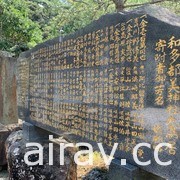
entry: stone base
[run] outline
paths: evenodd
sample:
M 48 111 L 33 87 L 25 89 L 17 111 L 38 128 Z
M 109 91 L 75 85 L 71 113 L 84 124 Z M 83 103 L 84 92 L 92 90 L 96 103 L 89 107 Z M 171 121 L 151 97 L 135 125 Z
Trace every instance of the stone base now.
M 111 164 L 109 168 L 109 172 L 108 174 L 109 178 L 107 179 L 114 180 L 146 180 L 164 180 L 164 179 L 151 173 L 145 171 L 133 165 L 126 163 L 126 165 L 121 165 L 121 161 L 117 159 L 113 159 Z
M 121 166 L 121 161 L 117 160 L 118 159 L 113 159 L 110 165 L 109 170 L 109 179 L 114 180 L 133 180 L 133 179 L 138 177 L 139 175 L 139 168 L 130 164 L 122 165 Z
M 33 142 L 47 140 L 49 139 L 49 135 L 53 135 L 53 134 L 38 127 L 31 124 L 27 122 L 23 122 L 23 137 L 26 141 Z M 58 136 L 54 135 L 54 138 Z
M 49 141 L 42 141 L 38 142 L 43 146 L 43 165 L 29 166 L 24 162 L 24 155 L 28 152 L 36 149 L 38 148 L 30 147 L 26 148 L 26 143 L 29 141 L 26 141 L 23 137 L 23 132 L 21 131 L 17 131 L 16 133 L 12 133 L 9 137 L 6 142 L 6 149 L 8 161 L 9 178 L 12 179 L 22 180 L 35 179 L 40 180 L 38 179 L 49 180 L 76 180 L 77 178 L 77 167 L 74 161 L 74 154 L 76 153 L 76 149 L 74 148 L 66 148 L 64 158 L 65 156 L 65 165 L 61 166 L 60 165 L 59 161 L 60 157 L 59 158 L 60 154 L 59 144 L 53 143 L 54 148 L 53 152 L 54 156 L 54 162 L 52 166 L 49 165 Z M 33 154 L 29 156 L 29 161 L 34 162 L 38 160 L 40 156 L 36 155 Z M 64 143 L 64 140 L 61 141 Z

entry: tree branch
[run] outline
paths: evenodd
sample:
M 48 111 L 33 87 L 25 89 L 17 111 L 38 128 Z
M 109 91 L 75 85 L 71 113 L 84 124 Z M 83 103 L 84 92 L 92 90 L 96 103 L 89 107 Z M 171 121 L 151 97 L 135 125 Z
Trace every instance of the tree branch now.
M 124 5 L 127 1 L 128 0 L 124 0 Z
M 83 3 L 87 5 L 90 5 L 88 3 L 81 0 L 72 0 L 75 2 L 79 3 Z
M 167 1 L 172 1 L 170 0 L 156 0 L 158 1 L 144 3 L 137 4 L 127 5 L 123 7 L 126 8 L 138 6 L 147 5 L 151 4 L 155 4 Z

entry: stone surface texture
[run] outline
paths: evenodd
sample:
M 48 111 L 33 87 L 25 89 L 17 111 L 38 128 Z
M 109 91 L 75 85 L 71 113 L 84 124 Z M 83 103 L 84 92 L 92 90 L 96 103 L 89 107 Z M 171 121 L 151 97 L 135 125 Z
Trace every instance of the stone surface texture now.
M 44 163 L 40 167 L 39 165 L 35 166 L 28 166 L 24 161 L 24 156 L 26 152 L 30 151 L 35 149 L 35 147 L 30 147 L 26 148 L 26 143 L 28 142 L 23 139 L 23 133 L 22 131 L 18 131 L 16 132 L 11 134 L 8 138 L 6 142 L 6 148 L 8 163 L 8 167 L 10 179 L 15 180 L 29 180 L 33 179 L 38 180 L 76 180 L 77 178 L 76 164 L 74 163 L 74 159 L 73 157 L 76 149 L 68 148 L 65 151 L 65 165 L 61 166 L 60 167 L 59 160 L 59 145 L 55 143 L 54 144 L 54 162 L 53 166 L 50 166 L 49 163 L 48 148 L 49 150 L 48 143 L 50 142 L 39 142 L 43 147 L 44 148 L 43 159 Z M 38 156 L 34 155 L 29 156 L 29 161 L 34 161 L 38 160 Z
M 17 87 L 16 80 L 16 58 L 12 57 L 12 55 L 6 52 L 4 52 L 0 51 L 0 123 L 5 124 L 3 125 L 17 123 L 18 121 L 17 105 L 16 88 Z

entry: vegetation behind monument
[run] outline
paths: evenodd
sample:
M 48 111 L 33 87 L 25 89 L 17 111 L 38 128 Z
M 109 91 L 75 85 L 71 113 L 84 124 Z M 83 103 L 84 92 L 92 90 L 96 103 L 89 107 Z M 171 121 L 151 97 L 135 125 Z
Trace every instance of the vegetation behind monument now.
M 4 50 L 13 52 L 17 54 L 28 49 L 33 47 L 37 44 L 60 35 L 65 35 L 73 32 L 83 27 L 84 27 L 92 21 L 107 13 L 111 13 L 116 11 L 118 9 L 117 4 L 120 3 L 123 5 L 122 9 L 126 9 L 146 3 L 159 3 L 163 6 L 167 7 L 174 11 L 175 13 L 179 14 L 180 4 L 177 0 L 166 0 L 168 1 L 160 0 L 124 0 L 126 1 L 118 0 L 66 0 L 64 1 L 58 0 L 0 0 L 0 50 Z

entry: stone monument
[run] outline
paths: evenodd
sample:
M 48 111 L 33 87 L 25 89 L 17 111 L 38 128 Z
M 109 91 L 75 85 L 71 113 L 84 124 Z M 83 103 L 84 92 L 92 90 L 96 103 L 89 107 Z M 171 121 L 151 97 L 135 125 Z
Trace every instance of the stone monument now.
M 132 11 L 116 13 L 103 16 L 86 27 L 69 36 L 64 37 L 62 42 L 57 38 L 39 45 L 30 51 L 22 54 L 19 60 L 19 71 L 20 77 L 18 78 L 20 86 L 18 93 L 19 114 L 23 117 L 25 121 L 36 127 L 39 127 L 51 133 L 61 134 L 74 142 L 88 142 L 95 146 L 99 143 L 102 143 L 106 150 L 107 155 L 111 152 L 114 143 L 119 143 L 115 156 L 117 160 L 123 158 L 131 165 L 132 172 L 135 166 L 163 178 L 172 179 L 179 179 L 180 145 L 180 110 L 179 102 L 180 87 L 180 17 L 176 16 L 167 10 L 157 6 L 152 5 L 139 8 Z M 168 166 L 161 166 L 155 162 L 153 153 L 155 148 L 160 143 L 169 143 L 173 146 L 170 148 L 161 148 L 159 154 L 159 159 L 164 162 L 172 159 L 172 164 Z M 138 159 L 143 162 L 151 160 L 151 164 L 146 166 L 137 165 L 133 158 L 132 152 L 134 147 L 138 144 L 143 142 L 151 144 L 150 148 L 144 147 L 138 148 Z
M 13 58 L 11 54 L 10 53 L 2 52 L 1 50 L 0 55 L 0 123 L 5 125 L 10 124 L 17 123 L 18 121 L 17 105 L 16 86 L 16 58 Z

